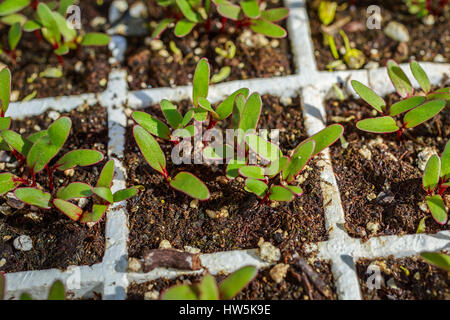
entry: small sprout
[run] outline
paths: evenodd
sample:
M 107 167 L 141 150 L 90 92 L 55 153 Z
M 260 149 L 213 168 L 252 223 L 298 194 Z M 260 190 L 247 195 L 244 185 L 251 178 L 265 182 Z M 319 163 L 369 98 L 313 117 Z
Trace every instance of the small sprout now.
M 52 68 L 48 68 L 41 72 L 40 71 L 39 77 L 44 78 L 61 78 L 63 75 L 62 69 L 58 68 L 50 67 Z
M 357 123 L 357 127 L 361 130 L 374 133 L 389 133 L 396 132 L 400 138 L 404 130 L 415 127 L 432 118 L 442 110 L 450 100 L 450 94 L 448 94 L 448 88 L 441 89 L 435 92 L 430 92 L 431 88 L 429 80 L 426 74 L 417 62 L 411 62 L 410 66 L 414 76 L 423 89 L 425 96 L 418 94 L 414 96 L 414 90 L 409 80 L 405 74 L 393 60 L 388 61 L 388 72 L 391 80 L 398 93 L 404 99 L 388 107 L 386 102 L 371 89 L 356 80 L 351 81 L 354 89 L 360 96 L 365 101 L 377 111 L 381 116 L 379 117 L 361 120 Z M 395 117 L 405 113 L 399 125 Z
M 236 271 L 230 275 L 218 285 L 214 277 L 208 274 L 204 276 L 201 282 L 193 285 L 180 285 L 169 288 L 161 295 L 161 300 L 230 300 L 236 296 L 241 291 L 256 277 L 258 270 L 253 266 L 246 266 Z
M 278 38 L 286 37 L 286 30 L 275 23 L 284 19 L 288 16 L 289 12 L 287 8 L 279 8 L 263 10 L 259 0 L 244 0 L 237 4 L 232 3 L 226 0 L 214 1 L 216 12 L 221 16 L 222 28 L 223 32 L 227 19 L 235 21 L 237 27 L 248 27 L 255 32 L 271 37 Z M 170 7 L 172 11 L 176 13 L 176 18 L 168 17 L 160 21 L 152 33 L 152 38 L 159 38 L 165 30 L 175 24 L 174 33 L 177 37 L 183 37 L 189 34 L 196 26 L 203 25 L 208 32 L 211 30 L 213 15 L 211 12 L 211 0 L 203 2 L 198 1 L 178 0 L 171 0 L 167 1 L 158 1 L 159 6 Z
M 223 81 L 227 78 L 228 78 L 231 73 L 231 69 L 229 66 L 225 66 L 220 69 L 218 73 L 212 76 L 211 81 L 212 84 L 218 83 Z
M 64 171 L 80 166 L 92 166 L 104 160 L 103 154 L 95 150 L 83 149 L 70 151 L 55 160 L 57 156 L 63 148 L 72 128 L 72 121 L 67 117 L 61 117 L 50 125 L 47 129 L 25 137 L 11 130 L 11 118 L 3 116 L 8 107 L 10 91 L 10 73 L 6 68 L 0 72 L 0 83 L 5 85 L 0 90 L 0 100 L 7 102 L 2 105 L 0 123 L 0 146 L 2 150 L 9 151 L 26 169 L 23 177 L 18 177 L 11 173 L 0 173 L 0 195 L 12 191 L 19 200 L 26 204 L 46 210 L 55 208 L 74 221 L 97 223 L 102 218 L 108 207 L 114 203 L 126 200 L 136 195 L 142 188 L 138 186 L 118 191 L 113 194 L 111 190 L 114 172 L 114 161 L 110 160 L 105 165 L 98 180 L 96 187 L 80 182 L 74 182 L 55 190 L 53 180 L 55 170 Z M 93 208 L 92 212 L 85 212 L 70 201 L 82 198 L 92 198 Z M 37 184 L 36 176 L 43 172 L 47 173 L 49 192 Z
M 421 255 L 422 259 L 426 262 L 435 266 L 445 271 L 450 272 L 450 255 L 442 253 L 424 252 Z
M 444 151 L 440 157 L 436 155 L 431 156 L 427 163 L 424 173 L 422 183 L 424 189 L 427 193 L 426 201 L 433 218 L 438 224 L 445 225 L 448 220 L 448 209 L 445 205 L 442 197 L 446 192 L 450 184 L 450 142 L 447 143 Z

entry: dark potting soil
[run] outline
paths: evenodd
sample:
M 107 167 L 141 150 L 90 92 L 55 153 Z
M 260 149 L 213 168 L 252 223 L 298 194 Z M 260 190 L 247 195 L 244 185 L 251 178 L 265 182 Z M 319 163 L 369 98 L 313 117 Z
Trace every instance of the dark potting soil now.
M 157 248 L 162 240 L 168 240 L 174 248 L 182 249 L 186 246 L 198 247 L 204 253 L 236 249 L 256 248 L 260 237 L 273 243 L 283 251 L 300 250 L 304 243 L 319 241 L 327 239 L 324 221 L 319 173 L 312 162 L 302 175 L 309 175 L 302 187 L 305 191 L 304 195 L 287 204 L 279 204 L 275 206 L 265 205 L 261 206 L 257 197 L 243 190 L 243 179 L 227 180 L 224 175 L 225 165 L 216 166 L 198 165 L 173 165 L 170 159 L 171 146 L 163 142 L 162 147 L 168 161 L 168 172 L 172 176 L 183 169 L 193 173 L 206 183 L 211 192 L 211 199 L 206 202 L 200 202 L 197 206 L 191 205 L 192 199 L 168 187 L 162 176 L 151 168 L 145 161 L 139 151 L 133 138 L 130 125 L 127 131 L 126 152 L 125 162 L 128 169 L 128 181 L 129 185 L 142 184 L 146 189 L 138 202 L 131 201 L 128 206 L 130 219 L 129 256 L 139 258 L 146 248 Z M 285 152 L 292 149 L 307 137 L 305 132 L 299 98 L 294 99 L 286 107 L 282 106 L 278 98 L 270 96 L 263 96 L 264 107 L 260 122 L 260 128 L 280 128 L 280 147 Z M 145 111 L 163 119 L 159 106 L 153 106 Z M 227 216 L 222 218 L 209 218 L 207 210 Z M 183 108 L 187 109 L 189 102 L 183 101 Z
M 157 47 L 153 48 L 147 40 L 150 40 L 150 30 L 148 37 L 144 38 L 129 37 L 128 42 L 129 47 L 126 53 L 126 67 L 130 76 L 128 80 L 131 91 L 155 87 L 163 87 L 185 85 L 191 84 L 196 66 L 199 60 L 204 57 L 208 58 L 212 69 L 210 74 L 217 74 L 222 67 L 227 66 L 231 67 L 231 73 L 225 81 L 255 78 L 265 78 L 292 74 L 295 70 L 292 61 L 292 56 L 288 39 L 269 39 L 245 29 L 235 27 L 233 22 L 229 21 L 222 33 L 220 26 L 213 24 L 211 31 L 207 32 L 203 26 L 198 26 L 188 35 L 182 38 L 176 37 L 173 33 L 173 28 L 165 31 L 161 36 L 162 43 Z M 149 17 L 151 21 L 159 21 L 165 17 L 164 11 L 156 5 L 156 1 L 146 1 L 149 9 Z M 232 41 L 236 47 L 236 54 L 234 58 L 224 58 L 215 53 L 215 48 L 225 49 L 226 41 Z M 175 55 L 169 45 L 173 41 L 183 55 Z M 281 1 L 266 1 L 269 7 L 277 7 L 282 6 Z M 282 21 L 280 25 L 286 28 L 286 22 Z M 214 20 L 220 21 L 220 17 Z
M 40 73 L 50 68 L 61 68 L 58 58 L 53 52 L 52 46 L 44 40 L 39 41 L 33 33 L 24 32 L 21 40 L 16 50 L 17 57 L 15 63 L 9 55 L 3 52 L 0 56 L 0 67 L 3 63 L 9 68 L 12 74 L 12 90 L 16 92 L 16 100 L 20 101 L 36 91 L 36 98 L 41 98 L 53 96 L 74 95 L 85 93 L 98 93 L 104 91 L 106 87 L 111 66 L 108 60 L 111 55 L 108 46 L 98 47 L 81 47 L 64 56 L 63 72 L 63 76 L 58 78 L 51 78 L 41 77 Z M 79 5 L 81 10 L 81 19 L 83 30 L 87 32 L 104 32 L 107 27 L 107 11 L 109 7 L 110 1 L 106 1 L 104 5 L 98 6 L 83 0 Z M 8 48 L 8 34 L 9 26 L 0 25 L 0 43 L 3 48 Z M 106 19 L 105 24 L 92 25 L 92 21 L 97 17 L 102 17 Z
M 412 257 L 397 259 L 390 257 L 391 258 L 371 261 L 367 260 L 360 260 L 357 264 L 357 270 L 362 291 L 363 297 L 366 300 L 450 300 L 450 280 L 448 272 L 428 264 L 419 257 Z M 368 278 L 375 272 L 373 266 L 377 266 L 384 281 L 380 282 L 382 288 L 370 290 L 369 286 L 375 284 L 373 280 Z
M 352 47 L 362 51 L 366 58 L 366 62 L 372 61 L 377 62 L 383 67 L 390 57 L 398 62 L 406 62 L 411 59 L 415 59 L 419 61 L 433 61 L 437 55 L 442 55 L 444 62 L 450 61 L 450 6 L 447 5 L 445 11 L 435 18 L 435 22 L 432 26 L 424 24 L 421 19 L 409 13 L 404 1 L 390 0 L 354 0 L 355 5 L 349 5 L 343 10 L 337 10 L 334 22 L 350 17 L 352 19 L 343 28 L 349 38 Z M 307 4 L 311 30 L 317 64 L 320 70 L 324 70 L 334 59 L 328 46 L 324 46 L 317 6 L 320 1 L 316 0 L 308 0 Z M 409 32 L 410 40 L 406 43 L 400 43 L 386 36 L 383 30 L 390 21 L 396 21 L 405 25 Z M 367 10 L 370 5 L 378 5 L 381 9 L 381 29 L 368 29 L 366 25 L 368 20 Z M 337 48 L 343 47 L 343 41 L 337 28 L 335 39 Z M 351 3 L 347 0 L 342 1 L 337 1 L 341 5 Z
M 86 225 L 74 222 L 57 210 L 40 210 L 34 211 L 27 205 L 21 210 L 12 209 L 13 214 L 6 216 L 0 213 L 0 260 L 5 259 L 5 263 L 0 270 L 6 272 L 13 272 L 54 268 L 64 269 L 71 265 L 90 265 L 100 262 L 103 256 L 105 243 L 104 226 L 104 220 L 91 228 Z M 98 106 L 92 107 L 82 106 L 75 110 L 60 115 L 70 117 L 72 121 L 72 131 L 63 149 L 56 158 L 71 150 L 86 148 L 95 149 L 105 154 L 107 150 L 108 136 L 107 116 L 104 108 Z M 57 171 L 54 180 L 57 189 L 70 183 L 79 181 L 95 185 L 101 169 L 105 161 L 95 166 L 75 168 L 73 176 Z M 25 134 L 31 133 L 45 129 L 54 121 L 49 118 L 49 111 L 42 115 L 18 121 L 13 121 L 12 130 Z M 22 234 L 31 237 L 33 244 L 32 250 L 25 252 L 16 250 L 13 245 L 14 239 Z M 21 176 L 28 173 L 16 163 L 13 157 L 6 169 L 15 174 Z M 37 182 L 48 190 L 47 174 L 40 174 Z M 6 199 L 4 195 L 0 200 L 1 205 L 6 205 Z M 84 209 L 89 210 L 92 203 L 88 202 Z
M 309 300 L 313 299 L 322 300 L 324 298 L 316 288 L 310 283 L 310 287 L 306 286 L 300 277 L 300 279 L 292 272 L 290 267 L 285 278 L 282 282 L 277 284 L 270 276 L 270 269 L 267 269 L 259 271 L 257 277 L 244 288 L 233 300 Z M 194 284 L 201 281 L 202 276 L 184 276 L 177 279 L 168 280 L 163 278 L 139 284 L 133 283 L 129 286 L 127 291 L 129 300 L 145 300 L 147 292 L 147 299 L 156 298 L 166 290 L 172 286 L 184 284 Z M 331 268 L 326 262 L 316 261 L 313 265 L 314 269 L 319 272 L 321 277 L 333 291 L 334 289 Z M 227 277 L 224 276 L 216 276 L 217 284 Z M 332 297 L 332 299 L 336 299 L 334 292 Z
M 344 101 L 330 100 L 326 101 L 328 123 L 340 122 L 345 128 L 344 135 L 349 144 L 345 150 L 339 142 L 331 147 L 332 162 L 339 186 L 345 213 L 347 231 L 354 237 L 367 238 L 371 236 L 399 234 L 415 234 L 421 218 L 426 217 L 426 233 L 434 233 L 449 229 L 449 224 L 442 226 L 435 222 L 428 211 L 425 201 L 426 192 L 422 189 L 422 177 L 423 173 L 418 166 L 419 153 L 426 148 L 434 148 L 440 155 L 450 137 L 450 110 L 447 108 L 434 118 L 415 128 L 407 130 L 401 139 L 397 139 L 396 133 L 392 134 L 378 135 L 364 132 L 356 128 L 356 122 L 369 117 L 373 117 L 372 108 L 363 101 L 350 98 Z M 384 98 L 389 106 L 398 100 L 397 94 L 392 94 Z

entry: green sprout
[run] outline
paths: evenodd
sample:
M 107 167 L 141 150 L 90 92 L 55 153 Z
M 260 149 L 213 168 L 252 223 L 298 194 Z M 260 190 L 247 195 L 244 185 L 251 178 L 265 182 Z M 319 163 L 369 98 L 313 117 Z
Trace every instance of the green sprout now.
M 286 18 L 289 13 L 288 8 L 279 8 L 264 10 L 261 9 L 260 1 L 256 0 L 243 0 L 236 4 L 230 1 L 224 0 L 158 0 L 158 5 L 170 8 L 175 14 L 160 21 L 152 33 L 152 38 L 158 38 L 171 24 L 175 23 L 174 34 L 178 37 L 183 37 L 187 35 L 198 25 L 204 25 L 207 31 L 211 30 L 213 4 L 217 12 L 222 18 L 222 32 L 228 19 L 235 21 L 236 27 L 248 27 L 255 32 L 269 37 L 278 38 L 285 38 L 287 31 L 275 23 Z
M 444 9 L 448 2 L 448 0 L 440 0 L 439 3 L 439 8 L 437 8 L 433 9 L 432 4 L 432 0 L 405 0 L 407 6 L 410 14 L 416 15 L 418 18 L 422 18 L 430 13 L 436 16 L 438 16 Z
M 338 50 L 337 50 L 335 41 L 332 35 L 326 34 L 324 35 L 327 40 L 329 46 L 332 54 L 336 60 L 326 66 L 331 72 L 335 68 L 341 65 L 345 62 L 345 64 L 351 68 L 356 69 L 360 69 L 365 63 L 365 57 L 362 51 L 359 50 L 350 46 L 350 42 L 347 36 L 343 30 L 338 30 L 344 42 L 345 53 L 342 58 L 342 60 L 339 59 L 340 56 Z
M 426 262 L 448 272 L 450 272 L 450 255 L 442 253 L 424 252 L 421 255 L 422 259 Z
M 213 276 L 209 274 L 205 275 L 199 283 L 191 285 L 180 285 L 171 287 L 161 294 L 161 300 L 229 300 L 236 296 L 241 291 L 257 276 L 257 268 L 253 266 L 246 266 L 234 272 L 219 284 L 218 284 Z
M 431 91 L 431 86 L 427 75 L 418 63 L 413 61 L 409 64 L 413 75 L 423 90 L 423 93 L 415 94 L 411 83 L 403 71 L 395 61 L 389 59 L 387 66 L 389 76 L 393 84 L 402 100 L 388 107 L 384 99 L 379 96 L 372 90 L 356 80 L 351 81 L 354 89 L 360 96 L 364 100 L 378 112 L 381 116 L 379 117 L 361 120 L 357 123 L 357 127 L 361 130 L 373 133 L 390 133 L 397 132 L 399 138 L 403 133 L 407 129 L 413 128 L 429 120 L 442 111 L 450 99 L 450 88 L 445 88 L 434 91 Z M 399 125 L 395 117 L 405 113 L 404 118 L 399 120 Z
M 34 32 L 39 41 L 43 38 L 51 44 L 61 64 L 63 64 L 63 60 L 62 56 L 68 54 L 70 50 L 74 50 L 81 46 L 106 46 L 110 41 L 110 37 L 102 33 L 88 33 L 80 36 L 70 23 L 66 20 L 65 15 L 67 10 L 74 2 L 74 0 L 60 0 L 59 4 L 55 2 L 47 4 L 29 0 L 5 0 L 0 5 L 0 16 L 3 23 L 11 25 L 8 35 L 9 50 L 3 50 L 9 52 L 14 62 L 15 60 L 15 50 L 22 36 L 22 32 Z M 33 17 L 29 18 L 19 12 L 27 8 L 32 6 L 34 13 Z
M 302 195 L 303 191 L 301 187 L 295 185 L 295 179 L 311 159 L 316 155 L 337 141 L 343 134 L 343 126 L 339 124 L 334 124 L 324 129 L 308 139 L 302 142 L 291 152 L 291 156 L 284 156 L 279 148 L 260 137 L 254 134 L 246 135 L 245 137 L 248 147 L 262 158 L 271 162 L 266 166 L 258 166 L 254 165 L 250 166 L 243 164 L 238 170 L 240 175 L 245 178 L 245 190 L 252 193 L 261 198 L 263 204 L 267 200 L 283 202 L 289 202 Z
M 0 196 L 13 191 L 17 199 L 26 204 L 45 210 L 56 208 L 71 219 L 85 223 L 96 223 L 100 221 L 110 205 L 130 198 L 137 194 L 140 187 L 133 187 L 129 189 L 121 190 L 113 194 L 111 189 L 114 172 L 114 161 L 110 160 L 105 165 L 95 187 L 82 182 L 74 182 L 58 190 L 54 189 L 53 175 L 55 171 L 65 171 L 79 166 L 83 167 L 90 166 L 100 163 L 104 158 L 103 154 L 97 150 L 83 149 L 69 151 L 56 160 L 53 160 L 61 151 L 71 131 L 72 123 L 69 117 L 61 117 L 50 125 L 47 129 L 32 134 L 26 137 L 10 129 L 12 118 L 4 116 L 9 106 L 11 82 L 11 74 L 6 67 L 0 73 L 0 100 L 1 104 L 0 113 L 0 150 L 10 152 L 26 170 L 29 175 L 20 177 L 8 172 L 0 173 Z M 94 202 L 92 212 L 85 212 L 79 207 L 70 201 L 90 197 Z M 50 192 L 46 192 L 37 182 L 37 175 L 43 172 L 47 173 Z
M 434 219 L 438 224 L 445 225 L 448 220 L 448 210 L 445 206 L 443 199 L 443 197 L 450 185 L 450 142 L 447 142 L 444 151 L 440 157 L 436 155 L 431 156 L 427 163 L 422 180 L 423 187 L 427 193 L 426 201 L 429 208 Z
M 47 300 L 66 300 L 66 292 L 63 283 L 59 280 L 58 280 L 54 282 L 50 288 Z M 6 278 L 4 274 L 5 273 L 0 272 L 0 301 L 4 300 L 6 295 Z M 32 298 L 28 293 L 24 293 L 20 296 L 20 300 L 32 300 Z
M 319 19 L 323 25 L 327 26 L 332 23 L 335 17 L 336 10 L 338 5 L 337 2 L 327 1 L 320 1 L 319 7 L 318 10 Z

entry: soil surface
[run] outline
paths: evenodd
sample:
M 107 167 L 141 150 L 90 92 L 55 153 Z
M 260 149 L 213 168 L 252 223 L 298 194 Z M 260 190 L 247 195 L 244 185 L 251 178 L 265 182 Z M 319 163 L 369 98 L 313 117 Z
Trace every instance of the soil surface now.
M 362 51 L 365 55 L 366 67 L 368 62 L 375 62 L 384 67 L 387 60 L 392 58 L 399 62 L 406 62 L 411 59 L 421 61 L 450 62 L 450 6 L 446 5 L 446 10 L 434 18 L 434 24 L 428 26 L 419 18 L 409 13 L 404 1 L 392 0 L 363 0 L 353 1 L 356 5 L 349 5 L 350 1 L 340 0 L 334 23 L 350 17 L 349 22 L 342 27 L 349 38 L 352 47 Z M 325 70 L 327 65 L 334 60 L 329 47 L 324 45 L 323 37 L 317 7 L 320 0 L 308 0 L 307 4 L 311 30 L 317 64 L 320 70 Z M 406 26 L 411 39 L 406 43 L 400 43 L 388 37 L 383 31 L 390 21 L 396 21 Z M 368 29 L 366 25 L 368 20 L 367 8 L 372 5 L 378 5 L 381 9 L 381 29 Z M 334 38 L 338 49 L 344 46 L 337 27 Z
M 302 280 L 297 278 L 289 269 L 285 278 L 282 282 L 277 284 L 270 276 L 270 269 L 266 269 L 259 272 L 256 278 L 241 292 L 233 300 L 298 300 L 325 299 L 313 285 L 310 290 L 304 284 Z M 199 283 L 203 276 L 183 276 L 179 278 L 170 280 L 164 279 L 160 279 L 139 284 L 133 283 L 128 287 L 128 300 L 156 299 L 166 290 L 175 285 Z M 331 268 L 329 264 L 319 261 L 315 261 L 312 265 L 316 271 L 320 273 L 321 278 L 334 290 Z M 216 276 L 217 284 L 225 278 L 225 276 Z M 336 299 L 335 293 L 333 293 L 332 299 Z
M 356 128 L 356 122 L 369 117 L 373 117 L 372 108 L 362 100 L 348 99 L 343 101 L 333 100 L 326 101 L 328 123 L 340 122 L 345 128 L 344 135 L 349 144 L 345 150 L 339 142 L 331 147 L 331 153 L 334 171 L 339 185 L 346 218 L 346 227 L 351 236 L 365 238 L 376 235 L 411 234 L 415 233 L 421 219 L 426 217 L 426 233 L 432 233 L 449 229 L 449 224 L 442 226 L 435 222 L 428 211 L 425 201 L 426 192 L 422 189 L 422 177 L 423 173 L 419 168 L 420 163 L 423 167 L 427 159 L 421 161 L 420 159 L 429 149 L 441 154 L 447 141 L 450 137 L 450 110 L 447 108 L 434 118 L 415 128 L 407 130 L 401 139 L 397 139 L 396 133 L 383 135 L 379 135 L 363 132 Z M 392 94 L 384 98 L 389 106 L 398 100 L 397 94 Z
M 14 101 L 20 101 L 29 95 L 36 93 L 36 98 L 41 98 L 53 96 L 74 95 L 85 93 L 96 93 L 104 91 L 106 87 L 111 66 L 108 60 L 111 55 L 108 46 L 98 47 L 81 47 L 64 56 L 63 76 L 58 78 L 49 78 L 40 75 L 49 68 L 61 68 L 58 58 L 54 53 L 52 46 L 44 40 L 38 40 L 34 33 L 24 33 L 16 50 L 16 62 L 5 52 L 0 55 L 0 66 L 5 65 L 9 68 L 12 74 L 12 86 Z M 101 21 L 93 19 L 107 13 L 107 4 L 99 7 L 84 1 L 80 5 L 81 9 L 82 25 L 86 32 L 101 32 L 105 30 L 107 21 L 105 15 Z M 8 48 L 8 26 L 0 25 L 0 43 L 3 48 Z
M 361 260 L 357 263 L 357 269 L 364 299 L 370 300 L 450 300 L 450 278 L 446 271 L 430 265 L 423 261 L 420 257 L 416 257 L 397 259 L 391 258 L 385 259 L 381 259 L 373 261 Z M 375 266 L 381 271 L 381 275 L 384 281 L 381 282 L 381 288 L 371 290 L 367 287 L 375 282 L 368 278 L 373 275 Z M 369 265 L 371 266 L 368 273 L 367 272 Z
M 166 185 L 164 178 L 147 164 L 138 150 L 129 126 L 127 135 L 125 164 L 129 169 L 127 182 L 131 185 L 142 184 L 146 189 L 141 198 L 130 202 L 128 207 L 130 217 L 129 256 L 140 258 L 145 248 L 157 248 L 162 240 L 168 240 L 174 248 L 182 249 L 186 246 L 197 247 L 204 253 L 237 249 L 256 248 L 260 237 L 273 243 L 283 251 L 300 250 L 304 243 L 326 240 L 319 173 L 314 167 L 314 160 L 297 179 L 308 176 L 302 187 L 305 191 L 304 195 L 287 204 L 277 204 L 260 206 L 257 197 L 243 190 L 243 179 L 227 180 L 224 175 L 225 165 L 214 166 L 200 165 L 173 165 L 170 160 L 171 146 L 163 142 L 161 145 L 168 161 L 168 173 L 172 176 L 183 169 L 193 173 L 206 183 L 211 192 L 211 201 L 195 204 L 191 198 L 173 190 Z M 260 122 L 260 128 L 280 128 L 280 147 L 285 152 L 292 149 L 307 137 L 304 128 L 299 99 L 289 99 L 284 108 L 278 98 L 270 96 L 263 96 L 263 112 Z M 145 110 L 158 118 L 163 119 L 158 105 Z M 210 218 L 211 211 L 226 216 L 221 218 Z M 181 104 L 185 110 L 190 105 L 186 101 Z M 285 128 L 296 128 L 289 131 Z
M 91 265 L 101 261 L 104 253 L 104 220 L 90 229 L 87 225 L 74 222 L 58 211 L 54 210 L 33 210 L 29 205 L 21 209 L 11 209 L 13 214 L 6 216 L 0 213 L 0 261 L 5 260 L 0 270 L 6 272 L 13 272 L 54 268 L 64 269 L 71 265 Z M 107 150 L 108 136 L 107 116 L 104 108 L 98 106 L 92 107 L 82 106 L 72 112 L 61 114 L 61 116 L 69 116 L 72 120 L 72 131 L 60 155 L 72 150 L 84 148 L 95 149 L 105 154 Z M 57 171 L 54 180 L 56 189 L 73 182 L 80 181 L 94 185 L 105 161 L 95 166 L 75 168 L 73 176 Z M 57 117 L 53 110 L 40 116 L 13 122 L 13 130 L 25 134 L 31 133 L 45 129 L 54 121 L 48 116 Z M 33 250 L 25 252 L 16 250 L 13 245 L 14 239 L 22 234 L 31 237 L 33 244 Z M 1 171 L 9 170 L 19 176 L 26 174 L 21 166 L 12 158 Z M 43 187 L 48 188 L 47 174 L 39 174 L 38 183 Z M 8 206 L 4 195 L 0 200 L 0 206 Z M 87 211 L 92 205 L 88 202 L 85 206 Z M 3 167 L 6 163 L 0 163 Z
M 212 68 L 211 73 L 216 75 L 222 67 L 227 66 L 231 67 L 231 73 L 224 81 L 254 78 L 265 78 L 292 74 L 295 70 L 292 61 L 292 56 L 288 39 L 270 39 L 254 33 L 249 29 L 236 28 L 234 22 L 228 21 L 224 30 L 221 30 L 220 17 L 214 12 L 213 21 L 210 32 L 207 32 L 204 26 L 196 26 L 190 34 L 182 38 L 177 38 L 173 33 L 173 28 L 168 29 L 161 35 L 160 40 L 152 41 L 150 36 L 143 38 L 132 37 L 128 38 L 129 49 L 126 53 L 126 67 L 130 75 L 128 80 L 131 91 L 155 87 L 165 87 L 191 84 L 194 72 L 198 61 L 204 57 L 208 58 Z M 162 8 L 156 5 L 156 1 L 150 0 L 146 2 L 148 6 L 148 15 L 152 25 L 166 17 Z M 216 48 L 225 49 L 226 41 L 232 41 L 236 47 L 236 55 L 232 58 L 225 58 L 215 53 Z M 281 1 L 265 1 L 269 7 L 282 7 Z M 169 45 L 172 41 L 181 52 L 181 54 L 175 54 Z M 285 20 L 280 22 L 280 25 L 286 28 Z

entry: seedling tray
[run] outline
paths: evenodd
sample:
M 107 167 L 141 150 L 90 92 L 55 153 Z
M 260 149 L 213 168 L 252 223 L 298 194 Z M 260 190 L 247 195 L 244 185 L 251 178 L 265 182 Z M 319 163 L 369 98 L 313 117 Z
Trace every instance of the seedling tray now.
M 335 83 L 342 83 L 350 91 L 349 80 L 355 79 L 368 84 L 379 94 L 384 95 L 393 91 L 385 69 L 332 72 L 319 72 L 316 67 L 306 8 L 304 0 L 289 0 L 284 3 L 291 10 L 287 24 L 298 74 L 284 77 L 227 82 L 211 87 L 209 97 L 211 102 L 218 102 L 228 93 L 243 87 L 264 94 L 269 94 L 280 97 L 301 97 L 303 114 L 308 135 L 312 135 L 324 128 L 326 119 L 324 104 L 325 97 Z M 198 274 L 204 270 L 192 272 L 179 270 L 159 268 L 147 273 L 127 273 L 128 256 L 127 247 L 129 228 L 126 203 L 122 202 L 111 207 L 106 217 L 106 237 L 105 252 L 102 262 L 91 266 L 70 267 L 64 271 L 54 269 L 13 273 L 7 274 L 6 299 L 18 299 L 23 292 L 27 292 L 37 299 L 45 299 L 52 283 L 58 279 L 62 280 L 68 289 L 71 298 L 90 298 L 96 293 L 101 295 L 103 299 L 125 300 L 129 283 L 141 283 L 161 278 L 172 279 L 183 275 Z M 332 169 L 329 153 L 325 149 L 320 159 L 321 183 L 328 241 L 308 244 L 308 251 L 316 253 L 319 260 L 330 261 L 337 294 L 340 299 L 362 299 L 355 263 L 359 258 L 370 259 L 392 256 L 396 258 L 415 256 L 424 251 L 450 250 L 450 231 L 443 231 L 433 235 L 423 234 L 375 237 L 363 242 L 348 235 L 345 228 L 345 216 L 341 203 L 340 192 Z M 39 99 L 28 102 L 11 104 L 7 114 L 15 119 L 38 115 L 50 108 L 60 112 L 72 110 L 83 104 L 93 105 L 100 104 L 108 113 L 109 140 L 108 157 L 116 162 L 116 172 L 112 192 L 126 187 L 127 168 L 123 166 L 125 138 L 127 123 L 126 109 L 142 109 L 158 103 L 164 98 L 175 102 L 190 98 L 192 87 L 160 88 L 137 91 L 127 91 L 127 72 L 115 68 L 110 74 L 106 92 L 66 97 Z M 256 249 L 201 254 L 200 258 L 202 266 L 212 274 L 228 274 L 245 265 L 254 265 L 261 270 L 272 265 L 260 259 Z M 446 75 L 450 75 L 450 64 L 421 63 L 433 84 L 438 85 Z M 114 36 L 110 45 L 113 57 L 119 61 L 123 61 L 126 44 L 125 37 Z M 407 66 L 401 65 L 411 79 Z M 111 15 L 117 14 L 111 8 Z

